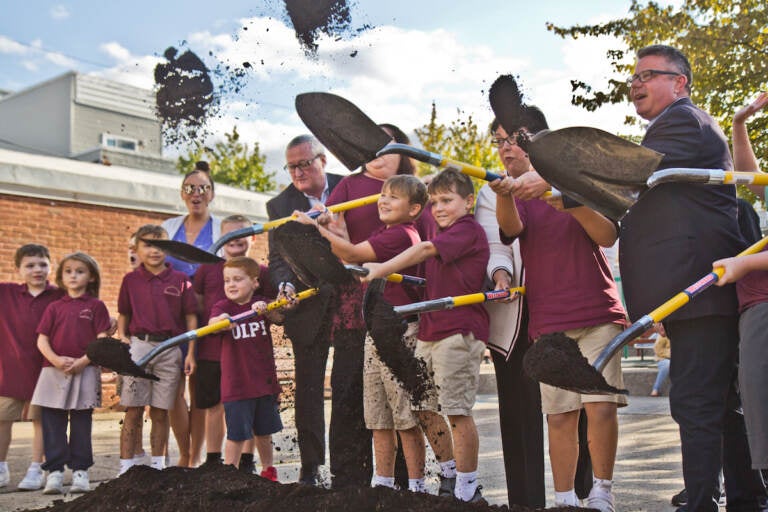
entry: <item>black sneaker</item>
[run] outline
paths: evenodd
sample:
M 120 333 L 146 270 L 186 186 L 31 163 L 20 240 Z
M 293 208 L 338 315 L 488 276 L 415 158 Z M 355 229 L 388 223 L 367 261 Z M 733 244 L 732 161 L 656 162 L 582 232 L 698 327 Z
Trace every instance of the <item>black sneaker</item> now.
M 688 497 L 687 490 L 684 488 L 678 493 L 674 495 L 671 499 L 671 504 L 677 507 L 681 507 L 686 505 L 688 501 Z
M 301 467 L 299 478 L 298 482 L 305 485 L 314 486 L 318 486 L 319 478 L 319 473 L 318 466 L 314 465 L 307 465 Z
M 475 492 L 473 496 L 469 501 L 469 503 L 481 503 L 486 505 L 488 504 L 487 500 L 483 497 L 481 493 L 482 485 L 478 485 Z
M 445 497 L 453 497 L 455 488 L 456 481 L 456 477 L 449 478 L 444 476 L 440 475 L 440 483 L 438 491 L 438 496 Z

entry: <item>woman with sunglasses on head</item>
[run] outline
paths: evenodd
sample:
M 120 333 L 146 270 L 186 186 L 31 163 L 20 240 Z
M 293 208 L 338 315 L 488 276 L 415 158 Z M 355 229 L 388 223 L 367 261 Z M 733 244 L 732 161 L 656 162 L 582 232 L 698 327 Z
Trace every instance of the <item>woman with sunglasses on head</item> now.
M 208 206 L 214 197 L 214 182 L 209 173 L 210 169 L 207 162 L 200 161 L 195 163 L 195 168 L 184 176 L 181 188 L 181 196 L 187 208 L 188 214 L 166 219 L 162 224 L 168 233 L 170 239 L 192 244 L 201 249 L 208 250 L 221 235 L 221 218 L 212 214 Z M 205 436 L 205 410 L 195 407 L 194 386 L 194 364 L 189 370 L 190 406 L 186 403 L 185 392 L 186 379 L 181 380 L 174 408 L 170 410 L 170 422 L 179 450 L 178 467 L 195 467 L 200 461 L 202 446 Z M 188 263 L 167 255 L 166 260 L 176 270 L 183 272 L 192 278 L 199 265 Z M 181 344 L 184 362 L 187 358 L 187 350 L 194 345 Z M 182 373 L 186 368 L 181 368 Z

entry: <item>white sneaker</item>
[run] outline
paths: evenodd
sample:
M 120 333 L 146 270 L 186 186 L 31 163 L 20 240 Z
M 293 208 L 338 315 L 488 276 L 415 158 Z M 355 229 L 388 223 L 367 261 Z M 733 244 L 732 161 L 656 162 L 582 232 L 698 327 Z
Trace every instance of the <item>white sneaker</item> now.
M 63 494 L 63 471 L 51 471 L 47 478 L 45 487 L 42 494 L 50 495 L 59 494 Z
M 45 478 L 43 470 L 38 467 L 32 468 L 31 466 L 27 471 L 26 475 L 18 485 L 18 490 L 29 491 L 38 490 L 43 488 Z
M 77 470 L 73 472 L 72 480 L 72 484 L 69 491 L 72 494 L 83 493 L 91 491 L 90 486 L 88 472 L 84 470 Z
M 591 508 L 599 510 L 601 512 L 615 512 L 613 492 L 599 489 L 596 485 L 591 491 L 589 496 L 585 500 L 584 506 L 587 508 Z
M 10 483 L 10 476 L 9 472 L 7 468 L 4 468 L 0 469 L 0 488 L 5 487 Z

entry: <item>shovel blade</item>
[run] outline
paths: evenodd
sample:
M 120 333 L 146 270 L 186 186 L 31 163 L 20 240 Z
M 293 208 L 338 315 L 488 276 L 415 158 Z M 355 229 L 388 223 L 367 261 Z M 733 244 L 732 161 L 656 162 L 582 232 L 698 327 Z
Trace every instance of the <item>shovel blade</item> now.
M 563 192 L 614 220 L 620 219 L 646 188 L 646 181 L 657 168 L 664 155 L 598 129 L 589 127 L 571 127 L 553 131 L 542 132 L 534 136 L 528 144 L 528 153 L 533 166 L 544 179 Z
M 336 256 L 332 253 L 329 242 L 319 232 L 317 227 L 296 222 L 289 222 L 275 229 L 273 233 L 273 240 L 277 250 L 302 282 L 309 287 L 315 287 L 322 282 L 336 285 L 353 284 L 355 280 Z
M 167 254 L 173 257 L 186 262 L 195 264 L 200 263 L 217 263 L 224 260 L 221 257 L 190 244 L 178 241 L 165 239 L 141 238 L 145 243 L 157 247 Z
M 376 153 L 391 141 L 391 136 L 387 133 L 350 101 L 334 94 L 319 92 L 298 94 L 295 100 L 297 113 L 307 127 L 324 146 L 349 170 L 353 170 L 376 158 Z
M 108 337 L 98 339 L 89 343 L 85 350 L 88 357 L 94 364 L 106 367 L 122 375 L 126 375 L 158 381 L 158 377 L 147 372 L 133 361 L 131 357 L 129 345 L 117 339 Z
M 535 380 L 553 386 L 582 394 L 628 394 L 627 390 L 619 389 L 607 383 L 602 374 L 593 367 L 581 353 L 575 340 L 562 333 L 555 333 L 540 337 L 527 351 L 523 361 L 523 368 L 528 375 Z

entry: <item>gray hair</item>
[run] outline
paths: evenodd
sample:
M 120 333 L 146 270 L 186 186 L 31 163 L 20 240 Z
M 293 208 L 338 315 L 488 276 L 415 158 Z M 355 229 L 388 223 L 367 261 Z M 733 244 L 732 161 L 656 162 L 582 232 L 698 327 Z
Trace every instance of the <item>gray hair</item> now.
M 325 150 L 324 146 L 320 143 L 318 139 L 312 135 L 308 134 L 303 134 L 293 138 L 286 146 L 286 151 L 292 148 L 305 143 L 310 143 L 311 152 L 315 155 L 325 155 Z

